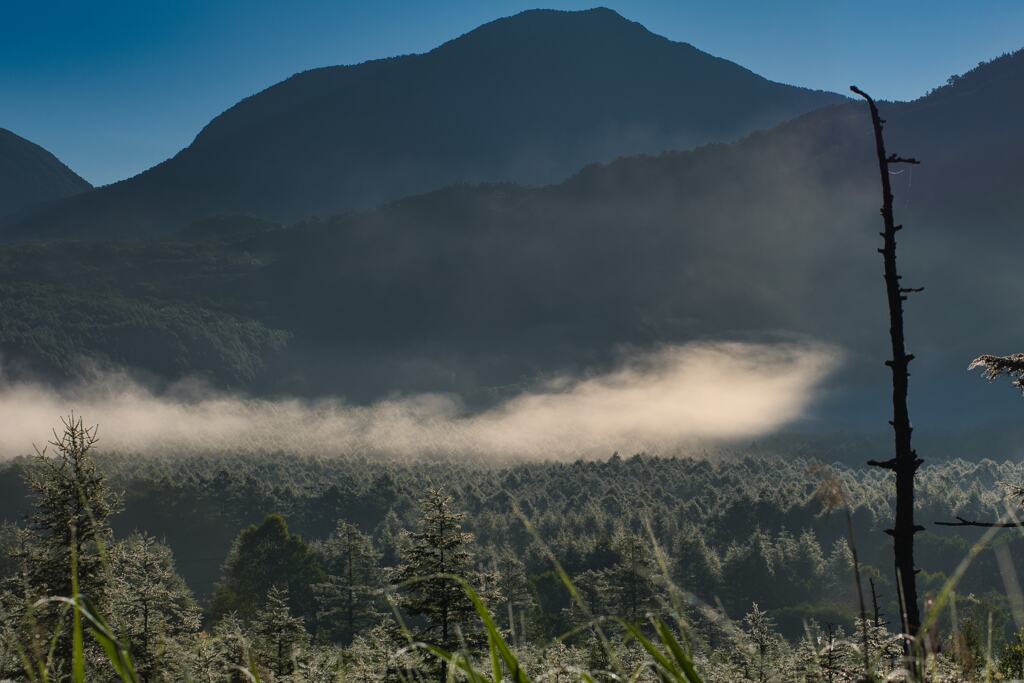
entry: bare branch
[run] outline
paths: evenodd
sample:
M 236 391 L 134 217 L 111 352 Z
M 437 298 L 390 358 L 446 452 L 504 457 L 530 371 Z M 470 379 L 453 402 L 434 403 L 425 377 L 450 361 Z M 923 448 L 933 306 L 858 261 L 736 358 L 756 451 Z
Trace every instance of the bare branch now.
M 956 516 L 956 522 L 933 522 L 937 526 L 960 527 L 1002 528 L 1015 528 L 1024 527 L 1024 522 L 983 522 L 971 520 L 967 520 L 959 516 Z
M 886 159 L 886 163 L 891 164 L 902 163 L 916 165 L 920 164 L 921 162 L 915 158 L 904 158 L 894 153 L 889 155 Z

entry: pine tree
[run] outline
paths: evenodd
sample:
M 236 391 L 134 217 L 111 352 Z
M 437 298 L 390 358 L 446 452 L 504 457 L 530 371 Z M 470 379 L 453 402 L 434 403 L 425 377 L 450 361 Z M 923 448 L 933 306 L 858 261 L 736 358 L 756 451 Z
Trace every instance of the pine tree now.
M 79 592 L 98 604 L 103 600 L 105 574 L 102 567 L 101 547 L 110 543 L 109 517 L 116 511 L 116 499 L 96 465 L 92 452 L 98 440 L 98 426 L 86 427 L 81 417 L 70 416 L 63 419 L 60 434 L 55 430 L 48 446 L 37 450 L 33 467 L 26 472 L 26 483 L 36 501 L 27 524 L 32 536 L 26 549 L 30 583 L 40 596 L 72 596 L 71 574 L 72 552 L 76 558 Z
M 751 611 L 745 615 L 743 622 L 744 631 L 753 647 L 752 678 L 760 683 L 767 681 L 770 671 L 770 663 L 777 654 L 777 650 L 782 643 L 780 637 L 774 627 L 774 622 L 765 611 L 760 609 L 757 603 L 753 603 Z
M 224 680 L 230 683 L 244 683 L 250 679 L 243 673 L 243 669 L 247 669 L 250 665 L 252 646 L 251 640 L 246 633 L 242 622 L 235 613 L 230 613 L 221 619 L 214 628 L 213 633 L 214 647 L 219 664 L 217 681 Z
M 795 645 L 791 670 L 795 680 L 804 681 L 822 681 L 822 670 L 819 660 L 819 652 L 822 633 L 820 625 L 813 619 L 809 619 L 805 624 L 804 632 Z
M 715 551 L 709 547 L 703 534 L 697 529 L 691 527 L 678 535 L 675 540 L 673 556 L 675 560 L 673 567 L 673 580 L 680 589 L 708 600 L 717 593 L 721 580 L 722 565 L 721 559 Z
M 382 566 L 395 566 L 399 562 L 401 553 L 400 547 L 403 539 L 403 528 L 401 520 L 394 509 L 390 509 L 376 528 L 373 535 L 377 541 L 377 546 L 383 554 L 380 561 Z
M 253 620 L 260 606 L 257 596 L 266 595 L 273 586 L 283 586 L 289 590 L 290 606 L 295 613 L 312 620 L 316 613 L 316 603 L 312 586 L 325 582 L 325 574 L 319 560 L 302 538 L 290 532 L 284 517 L 274 514 L 267 516 L 259 526 L 253 525 L 243 530 L 235 541 L 225 563 L 223 579 L 218 585 L 210 611 L 215 619 L 234 612 L 245 621 Z
M 465 514 L 455 510 L 452 498 L 439 489 L 431 488 L 421 502 L 421 516 L 416 530 L 408 534 L 408 542 L 403 544 L 401 562 L 393 571 L 391 576 L 392 582 L 401 585 L 399 604 L 410 615 L 421 620 L 423 625 L 415 635 L 417 639 L 449 651 L 456 651 L 462 642 L 477 644 L 481 642 L 478 630 L 469 627 L 476 621 L 476 613 L 471 602 L 460 585 L 446 578 L 430 578 L 440 574 L 456 575 L 471 581 L 475 578 L 472 568 L 472 554 L 469 549 L 474 536 L 462 530 Z
M 381 555 L 374 547 L 371 539 L 352 524 L 340 520 L 334 533 L 319 546 L 327 573 L 326 581 L 314 586 L 318 607 L 318 621 L 331 637 L 343 644 L 351 643 L 356 634 L 365 628 L 379 622 L 381 615 L 377 607 L 377 592 L 382 583 L 382 574 L 378 563 Z
M 496 548 L 492 546 L 488 552 L 489 557 L 485 564 L 488 575 L 493 576 L 496 582 L 496 590 L 491 592 L 492 601 L 489 606 L 501 628 L 510 634 L 513 643 L 519 644 L 532 633 L 532 629 L 539 607 L 523 561 L 508 547 Z
M 104 548 L 110 545 L 112 536 L 108 520 L 117 508 L 117 500 L 94 461 L 93 450 L 98 440 L 98 426 L 86 427 L 82 419 L 73 415 L 62 419 L 60 431 L 54 429 L 52 440 L 42 449 L 37 448 L 32 464 L 25 472 L 25 482 L 34 499 L 34 506 L 28 517 L 27 532 L 16 550 L 14 560 L 23 568 L 22 593 L 26 608 L 40 599 L 50 597 L 73 597 L 71 566 L 74 559 L 77 572 L 78 593 L 88 598 L 101 615 L 106 613 L 107 584 L 103 561 Z M 61 610 L 43 607 L 26 612 L 27 649 L 59 680 L 64 676 L 67 655 L 71 650 L 71 620 L 64 617 Z M 90 641 L 86 645 L 87 662 L 102 660 L 99 648 Z M 48 639 L 56 632 L 57 638 L 53 647 L 42 638 Z
M 294 672 L 298 651 L 308 643 L 309 637 L 305 629 L 303 619 L 291 615 L 289 608 L 288 590 L 274 585 L 267 595 L 264 607 L 258 614 L 253 624 L 253 631 L 256 637 L 257 649 L 260 661 L 266 664 L 275 677 L 283 677 Z
M 109 592 L 109 620 L 116 633 L 128 643 L 141 682 L 154 680 L 159 672 L 168 668 L 173 659 L 179 655 L 180 644 L 186 637 L 197 633 L 200 623 L 200 613 L 185 582 L 175 571 L 171 549 L 147 535 L 135 534 L 113 546 L 110 556 L 112 569 L 112 581 Z
M 359 683 L 375 683 L 379 681 L 394 682 L 416 680 L 415 673 L 423 668 L 422 650 L 414 648 L 398 648 L 391 646 L 394 641 L 392 630 L 387 626 L 382 624 L 358 635 L 344 652 L 344 680 Z
M 608 574 L 608 586 L 611 592 L 608 602 L 612 604 L 614 613 L 635 623 L 639 622 L 644 616 L 645 612 L 655 607 L 654 561 L 646 544 L 638 535 L 621 527 L 616 530 L 612 540 L 612 546 L 618 558 L 616 563 Z

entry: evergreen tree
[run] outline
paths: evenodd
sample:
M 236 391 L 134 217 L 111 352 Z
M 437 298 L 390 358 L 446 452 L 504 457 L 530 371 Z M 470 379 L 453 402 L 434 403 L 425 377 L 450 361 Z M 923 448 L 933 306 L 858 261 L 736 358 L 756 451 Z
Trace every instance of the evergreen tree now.
M 274 676 L 279 678 L 291 674 L 296 668 L 298 652 L 310 641 L 302 618 L 293 616 L 289 610 L 288 588 L 273 586 L 267 594 L 265 603 L 253 623 L 253 631 L 256 638 L 257 650 L 260 662 L 265 663 Z
M 491 546 L 488 552 L 489 558 L 486 563 L 489 574 L 495 578 L 496 590 L 491 592 L 494 599 L 490 605 L 496 619 L 500 626 L 512 636 L 513 642 L 519 643 L 534 633 L 533 625 L 538 615 L 539 607 L 524 563 L 507 547 L 498 548 Z
M 760 609 L 757 603 L 753 603 L 751 611 L 745 615 L 743 622 L 744 631 L 752 647 L 750 673 L 751 678 L 759 683 L 767 681 L 771 672 L 770 663 L 778 654 L 780 647 L 784 644 L 781 638 L 775 630 L 774 622 L 765 611 Z
M 218 664 L 216 681 L 224 680 L 230 683 L 246 683 L 251 679 L 242 672 L 250 666 L 252 647 L 252 641 L 246 633 L 242 622 L 235 613 L 230 613 L 221 619 L 214 628 L 213 633 L 214 647 Z
M 377 607 L 377 592 L 382 583 L 382 574 L 378 564 L 381 555 L 374 547 L 371 539 L 352 524 L 340 521 L 331 536 L 319 546 L 327 574 L 326 581 L 314 587 L 318 605 L 318 622 L 330 637 L 346 645 L 351 643 L 356 634 L 368 626 L 379 622 L 381 615 Z
M 999 672 L 1006 680 L 1017 680 L 1024 679 L 1024 627 L 1017 630 L 1012 641 L 1008 642 L 1004 647 L 1000 655 L 998 666 Z
M 420 620 L 422 625 L 416 634 L 417 639 L 450 651 L 456 651 L 462 642 L 481 643 L 478 630 L 470 627 L 477 618 L 472 604 L 461 586 L 446 578 L 431 578 L 440 574 L 456 575 L 471 581 L 475 578 L 472 568 L 472 554 L 469 549 L 473 536 L 461 529 L 466 515 L 455 510 L 452 498 L 439 489 L 430 488 L 421 502 L 421 516 L 416 530 L 408 533 L 408 542 L 403 545 L 401 562 L 393 571 L 391 577 L 393 582 L 401 585 L 399 604 L 408 614 Z
M 200 613 L 187 586 L 175 570 L 170 548 L 158 542 L 149 535 L 135 534 L 113 546 L 110 556 L 112 573 L 108 604 L 110 622 L 115 631 L 129 646 L 140 680 L 144 682 L 156 679 L 160 671 L 165 671 L 180 654 L 180 644 L 199 629 Z
M 101 548 L 110 542 L 109 518 L 116 511 L 117 501 L 93 459 L 93 449 L 98 441 L 98 426 L 86 427 L 81 417 L 70 416 L 62 419 L 61 431 L 54 430 L 52 439 L 45 448 L 36 451 L 34 466 L 27 470 L 26 483 L 34 498 L 35 504 L 27 522 L 32 536 L 25 548 L 29 583 L 40 596 L 57 596 L 70 597 L 72 593 L 71 571 L 72 555 L 76 558 L 79 593 L 88 596 L 95 605 L 103 605 L 105 577 L 102 565 Z
M 641 621 L 647 611 L 655 607 L 654 561 L 648 548 L 641 537 L 619 526 L 612 540 L 612 545 L 617 556 L 617 562 L 608 573 L 607 585 L 611 592 L 608 602 L 612 605 L 611 612 L 635 623 Z
M 400 547 L 404 538 L 402 522 L 395 511 L 390 509 L 375 530 L 374 535 L 377 541 L 377 547 L 381 550 L 382 556 L 380 561 L 383 566 L 396 566 L 400 560 L 401 551 Z
M 72 415 L 62 419 L 61 429 L 53 431 L 53 437 L 44 448 L 36 450 L 31 466 L 25 471 L 25 482 L 33 497 L 34 505 L 28 517 L 27 532 L 16 549 L 14 561 L 23 568 L 22 581 L 24 649 L 32 652 L 37 662 L 42 662 L 55 680 L 63 680 L 67 674 L 67 663 L 71 649 L 71 621 L 62 610 L 39 605 L 38 600 L 49 597 L 73 597 L 72 561 L 76 567 L 78 593 L 88 598 L 101 615 L 107 612 L 107 576 L 103 566 L 103 552 L 113 539 L 108 521 L 117 508 L 117 500 L 94 461 L 93 450 L 98 440 L 98 426 L 87 427 L 81 418 Z M 86 645 L 86 662 L 102 662 L 102 654 L 96 644 L 90 641 Z M 55 633 L 56 641 L 48 642 Z
M 716 595 L 721 581 L 722 568 L 720 557 L 708 544 L 703 534 L 698 529 L 688 528 L 678 535 L 673 545 L 673 580 L 680 589 L 707 600 Z
M 319 560 L 302 538 L 290 532 L 284 518 L 279 515 L 270 515 L 258 526 L 251 526 L 242 531 L 234 543 L 224 567 L 222 582 L 218 584 L 211 611 L 215 619 L 234 611 L 244 621 L 252 620 L 262 605 L 252 596 L 265 596 L 273 586 L 287 587 L 290 598 L 290 607 L 295 613 L 313 621 L 316 614 L 316 603 L 312 586 L 325 582 L 325 573 Z

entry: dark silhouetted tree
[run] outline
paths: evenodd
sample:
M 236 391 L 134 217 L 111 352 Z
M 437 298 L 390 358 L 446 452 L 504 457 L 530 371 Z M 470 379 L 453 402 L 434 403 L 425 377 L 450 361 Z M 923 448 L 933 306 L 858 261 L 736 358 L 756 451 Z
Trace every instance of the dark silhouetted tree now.
M 225 563 L 223 577 L 216 590 L 211 612 L 215 619 L 234 611 L 244 622 L 253 619 L 261 609 L 261 602 L 252 596 L 266 596 L 273 586 L 287 588 L 292 612 L 313 621 L 317 608 L 312 586 L 324 582 L 326 575 L 318 559 L 301 537 L 290 532 L 284 518 L 277 514 L 268 516 L 259 526 L 254 525 L 243 530 L 235 542 Z
M 918 160 L 887 153 L 883 133 L 884 122 L 873 99 L 854 85 L 852 91 L 867 101 L 874 131 L 876 153 L 882 190 L 883 246 L 879 251 L 883 255 L 884 275 L 890 322 L 891 359 L 885 362 L 892 374 L 893 427 L 895 440 L 895 456 L 887 461 L 870 460 L 868 464 L 893 471 L 896 479 L 895 525 L 885 531 L 893 537 L 895 569 L 902 599 L 904 628 L 911 637 L 917 634 L 920 624 L 914 556 L 914 535 L 924 528 L 914 523 L 915 475 L 922 462 L 913 448 L 911 441 L 912 429 L 907 404 L 909 376 L 908 367 L 914 356 L 905 350 L 903 303 L 909 293 L 922 291 L 918 288 L 903 288 L 897 268 L 896 233 L 904 226 L 895 224 L 889 168 L 897 164 L 918 164 Z

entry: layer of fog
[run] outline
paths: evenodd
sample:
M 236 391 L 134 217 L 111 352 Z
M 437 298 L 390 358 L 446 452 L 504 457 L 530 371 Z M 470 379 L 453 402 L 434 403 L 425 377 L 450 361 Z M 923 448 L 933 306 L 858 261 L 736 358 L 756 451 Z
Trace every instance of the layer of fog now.
M 7 457 L 31 452 L 34 443 L 41 445 L 61 416 L 73 410 L 90 423 L 99 423 L 101 443 L 104 449 L 149 454 L 178 454 L 204 452 L 280 452 L 304 454 L 357 454 L 399 456 L 436 455 L 557 458 L 606 457 L 612 452 L 666 452 L 686 444 L 751 438 L 773 432 L 806 416 L 823 380 L 839 362 L 835 349 L 807 344 L 708 343 L 666 347 L 624 359 L 620 366 L 605 374 L 557 378 L 483 412 L 469 413 L 455 397 L 435 394 L 399 397 L 359 407 L 339 400 L 253 399 L 213 392 L 192 383 L 157 393 L 119 373 L 60 390 L 38 383 L 8 383 L 0 388 L 0 414 L 5 422 L 0 432 L 0 453 Z

